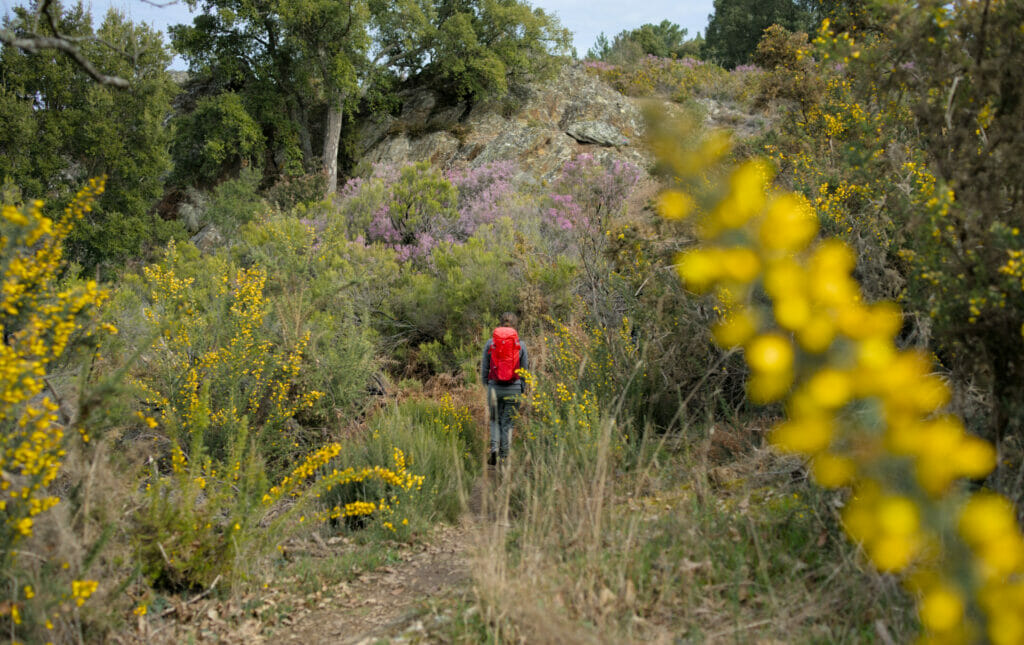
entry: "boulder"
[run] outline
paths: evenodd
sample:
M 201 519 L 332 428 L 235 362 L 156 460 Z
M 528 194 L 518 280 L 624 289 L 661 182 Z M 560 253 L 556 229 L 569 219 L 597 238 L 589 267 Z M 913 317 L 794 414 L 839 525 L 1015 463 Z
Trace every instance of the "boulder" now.
M 465 104 L 443 105 L 434 93 L 409 91 L 403 95 L 403 107 L 400 117 L 374 117 L 360 125 L 359 142 L 368 163 L 400 164 L 428 160 L 443 168 L 458 166 L 476 167 L 495 161 L 515 161 L 525 173 L 540 179 L 550 179 L 569 160 L 585 150 L 603 161 L 627 161 L 646 167 L 653 163 L 645 147 L 631 143 L 641 141 L 644 130 L 643 116 L 635 100 L 623 95 L 576 63 L 564 67 L 555 78 L 516 89 L 516 107 L 510 110 L 508 101 L 482 101 L 469 108 Z
M 594 144 L 607 147 L 628 145 L 629 140 L 610 124 L 599 121 L 578 121 L 569 125 L 566 129 L 566 133 L 575 140 L 583 144 Z
M 208 224 L 201 229 L 197 234 L 192 237 L 190 241 L 197 247 L 201 253 L 206 254 L 212 253 L 218 248 L 225 244 L 226 240 L 222 233 L 212 224 Z

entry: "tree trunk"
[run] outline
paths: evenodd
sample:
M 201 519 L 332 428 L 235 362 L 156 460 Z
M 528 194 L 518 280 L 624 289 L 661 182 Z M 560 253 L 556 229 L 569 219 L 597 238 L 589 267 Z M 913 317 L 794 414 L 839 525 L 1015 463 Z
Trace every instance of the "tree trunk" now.
M 293 100 L 290 105 L 291 119 L 296 125 L 298 130 L 300 146 L 302 154 L 302 164 L 304 172 L 310 172 L 313 166 L 314 155 L 313 154 L 313 147 L 309 130 L 307 117 L 308 113 L 303 104 Z
M 337 191 L 337 177 L 338 155 L 343 117 L 345 95 L 341 93 L 335 93 L 331 99 L 328 107 L 327 120 L 323 151 L 323 168 L 326 175 L 326 185 L 325 196 L 330 197 Z

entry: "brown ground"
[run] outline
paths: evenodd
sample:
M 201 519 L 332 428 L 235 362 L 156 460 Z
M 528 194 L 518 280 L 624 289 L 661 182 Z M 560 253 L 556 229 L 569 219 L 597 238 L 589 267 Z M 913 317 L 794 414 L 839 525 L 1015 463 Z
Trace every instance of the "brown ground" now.
M 466 553 L 480 517 L 487 476 L 477 482 L 468 501 L 469 511 L 458 526 L 442 526 L 423 543 L 400 547 L 398 562 L 361 574 L 356 579 L 307 594 L 297 590 L 293 579 L 282 579 L 257 593 L 227 600 L 201 597 L 174 600 L 170 608 L 138 618 L 133 630 L 112 636 L 109 641 L 126 645 L 188 643 L 249 644 L 300 643 L 304 645 L 332 644 L 367 645 L 380 641 L 413 643 L 428 640 L 427 629 L 446 619 L 444 607 L 469 591 L 470 576 Z M 294 551 L 302 557 L 330 558 L 352 546 L 344 537 L 298 544 Z
M 432 541 L 403 553 L 401 563 L 384 567 L 361 576 L 352 583 L 342 585 L 339 593 L 327 603 L 299 617 L 295 624 L 277 632 L 270 638 L 275 642 L 311 645 L 315 643 L 366 644 L 403 635 L 410 640 L 416 640 L 418 616 L 437 602 L 458 594 L 466 588 L 469 576 L 465 558 L 465 532 L 472 529 L 468 525 L 442 528 Z

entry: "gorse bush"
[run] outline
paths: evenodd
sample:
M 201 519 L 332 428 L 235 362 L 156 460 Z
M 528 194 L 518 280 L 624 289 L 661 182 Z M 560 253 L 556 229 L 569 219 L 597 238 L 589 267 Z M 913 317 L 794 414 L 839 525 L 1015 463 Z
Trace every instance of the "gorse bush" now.
M 391 252 L 370 249 L 324 230 L 319 233 L 305 222 L 290 215 L 275 215 L 252 223 L 241 230 L 242 243 L 237 248 L 242 263 L 254 263 L 266 273 L 265 293 L 272 322 L 267 325 L 266 334 L 276 343 L 286 347 L 294 345 L 309 336 L 296 383 L 298 387 L 323 392 L 310 406 L 299 411 L 299 418 L 305 426 L 322 430 L 331 427 L 361 410 L 367 399 L 366 387 L 379 367 L 374 329 L 365 322 L 397 277 L 398 268 Z M 311 432 L 307 437 L 308 448 L 316 443 Z M 374 275 L 378 278 L 368 283 L 359 277 Z
M 238 269 L 222 258 L 188 258 L 171 244 L 161 263 L 143 269 L 147 284 L 145 319 L 161 335 L 144 356 L 149 368 L 134 377 L 133 382 L 144 394 L 143 415 L 155 419 L 171 442 L 187 452 L 192 445 L 193 424 L 209 414 L 211 427 L 202 431 L 202 450 L 218 462 L 228 461 L 233 435 L 252 430 L 253 449 L 263 452 L 276 463 L 288 463 L 297 453 L 300 439 L 287 423 L 300 409 L 308 408 L 323 394 L 317 391 L 293 392 L 309 336 L 302 336 L 289 348 L 278 347 L 265 336 L 264 321 L 268 306 L 264 291 L 266 276 L 260 268 Z M 204 389 L 210 400 L 202 402 Z
M 369 434 L 360 441 L 345 443 L 338 455 L 322 472 L 331 473 L 337 464 L 350 465 L 357 469 L 372 469 L 375 464 L 390 463 L 394 454 L 401 454 L 401 466 L 417 474 L 412 486 L 397 485 L 385 478 L 368 478 L 338 486 L 324 496 L 324 505 L 330 509 L 361 508 L 365 515 L 348 514 L 349 522 L 365 522 L 366 515 L 386 537 L 407 537 L 426 530 L 437 521 L 456 522 L 463 511 L 463 503 L 482 461 L 483 447 L 480 430 L 472 419 L 468 409 L 448 394 L 437 401 L 410 399 L 381 410 L 369 420 Z M 370 506 L 360 500 L 370 500 Z
M 102 180 L 93 180 L 77 194 L 57 220 L 43 215 L 41 201 L 25 205 L 3 204 L 0 214 L 0 342 L 0 472 L 0 557 L 5 585 L 0 612 L 0 625 L 11 637 L 41 638 L 59 623 L 63 632 L 68 626 L 65 614 L 84 603 L 97 588 L 94 580 L 74 578 L 80 571 L 69 571 L 70 566 L 24 550 L 26 541 L 33 536 L 38 520 L 62 501 L 52 488 L 73 441 L 90 442 L 88 427 L 69 427 L 59 414 L 59 400 L 52 388 L 47 392 L 47 375 L 85 329 L 91 335 L 95 311 L 108 295 L 92 281 L 65 289 L 57 280 L 65 266 L 64 245 L 74 224 L 88 213 L 105 186 Z
M 815 243 L 818 221 L 808 203 L 796 195 L 769 191 L 770 172 L 762 161 L 749 161 L 731 171 L 726 186 L 709 196 L 696 169 L 718 163 L 726 149 L 718 146 L 681 147 L 679 132 L 663 127 L 654 140 L 661 159 L 680 181 L 680 188 L 663 192 L 658 205 L 665 218 L 695 217 L 702 245 L 679 256 L 678 272 L 689 288 L 701 292 L 717 287 L 729 311 L 713 332 L 722 346 L 743 346 L 751 374 L 747 389 L 752 401 L 785 401 L 787 419 L 775 427 L 770 438 L 779 449 L 810 457 L 813 477 L 822 487 L 852 487 L 852 496 L 842 512 L 844 528 L 880 570 L 902 573 L 904 584 L 918 599 L 919 616 L 928 638 L 941 642 L 968 642 L 984 634 L 994 642 L 1019 642 L 1024 635 L 1020 587 L 1024 569 L 1024 540 L 1009 501 L 985 490 L 968 495 L 956 482 L 961 478 L 982 478 L 994 468 L 997 455 L 990 444 L 965 432 L 959 419 L 941 412 L 951 398 L 947 384 L 931 373 L 928 357 L 919 351 L 896 349 L 894 339 L 902 324 L 900 309 L 890 303 L 865 304 L 857 282 L 851 276 L 855 258 L 845 243 L 832 239 Z
M 822 204 L 822 224 L 848 240 L 858 252 L 858 272 L 870 297 L 899 297 L 906 309 L 918 317 L 913 333 L 930 347 L 960 382 L 971 383 L 984 393 L 989 413 L 969 420 L 973 427 L 1019 452 L 1019 369 L 1011 357 L 1020 354 L 1022 296 L 1012 260 L 1019 247 L 1019 179 L 1005 161 L 1018 155 L 1020 140 L 1019 105 L 1005 97 L 1017 83 L 1018 65 L 993 63 L 1018 51 L 1020 9 L 1016 4 L 1000 4 L 990 12 L 980 4 L 933 5 L 913 8 L 884 5 L 850 19 L 824 21 L 814 42 L 815 77 L 825 86 L 819 103 L 806 106 L 804 118 L 793 119 L 774 151 L 786 178 L 811 199 Z M 1007 487 L 1016 477 L 1001 462 L 997 476 Z

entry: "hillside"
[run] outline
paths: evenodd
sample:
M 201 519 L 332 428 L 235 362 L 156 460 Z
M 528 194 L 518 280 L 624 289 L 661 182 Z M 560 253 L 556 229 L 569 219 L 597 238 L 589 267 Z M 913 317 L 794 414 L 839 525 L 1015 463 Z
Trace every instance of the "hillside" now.
M 868 44 L 822 20 L 818 36 L 765 29 L 750 64 L 729 69 L 687 56 L 642 54 L 616 39 L 600 61 L 557 57 L 558 24 L 514 1 L 488 21 L 510 21 L 511 45 L 478 22 L 423 15 L 421 49 L 378 43 L 390 62 L 347 60 L 339 25 L 310 5 L 261 20 L 222 12 L 174 34 L 196 65 L 180 93 L 159 60 L 138 59 L 128 94 L 89 82 L 81 69 L 4 46 L 0 98 L 9 107 L 0 225 L 0 405 L 4 595 L 0 599 L 0 626 L 13 642 L 524 642 L 528 643 L 829 642 L 1023 642 L 1024 638 L 1020 365 L 1022 299 L 1018 159 L 1019 108 L 982 59 L 951 76 L 920 31 L 972 28 L 971 8 L 950 9 L 946 26 L 896 9 Z M 515 327 L 525 352 L 508 459 L 494 454 L 481 352 L 498 324 Z M 984 23 L 1007 40 L 1020 37 L 1012 10 L 999 4 Z M 308 70 L 253 36 L 253 52 L 235 46 L 267 28 Z M 370 36 L 414 38 L 404 22 Z M 109 16 L 97 34 L 125 27 Z M 476 41 L 474 58 L 450 53 Z

